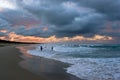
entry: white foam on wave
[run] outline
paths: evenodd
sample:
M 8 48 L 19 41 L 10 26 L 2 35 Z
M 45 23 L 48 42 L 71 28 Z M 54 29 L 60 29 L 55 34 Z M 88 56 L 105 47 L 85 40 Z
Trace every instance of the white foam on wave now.
M 59 55 L 62 53 L 56 52 L 58 51 L 54 48 L 57 51 L 52 51 L 47 49 L 47 50 L 40 51 L 39 49 L 31 50 L 28 51 L 30 54 L 43 57 L 51 59 L 53 59 L 68 63 L 73 64 L 72 66 L 71 64 L 71 66 L 67 68 L 67 72 L 71 74 L 75 75 L 80 78 L 88 80 L 119 80 L 120 78 L 120 58 L 77 58 L 65 57 L 67 58 L 61 57 Z M 58 56 L 56 56 L 57 54 Z
M 58 46 L 54 48 L 55 51 L 60 52 L 91 52 L 97 49 L 94 48 L 90 48 L 84 47 L 70 47 L 62 46 Z
M 73 64 L 71 67 L 67 68 L 67 72 L 77 76 L 78 77 L 83 79 L 92 80 L 119 80 L 120 78 L 120 58 L 111 58 L 107 59 L 103 58 L 102 59 L 88 58 L 76 58 L 78 59 L 74 58 L 73 59 L 67 58 L 69 59 L 60 59 L 60 61 L 61 61 Z

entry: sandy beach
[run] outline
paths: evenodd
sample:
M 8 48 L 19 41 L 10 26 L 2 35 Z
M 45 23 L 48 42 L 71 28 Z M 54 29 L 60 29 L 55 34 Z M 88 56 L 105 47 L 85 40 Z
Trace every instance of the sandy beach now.
M 44 80 L 42 78 L 37 75 L 34 74 L 26 70 L 21 68 L 18 64 L 18 63 L 23 59 L 19 57 L 19 54 L 22 54 L 18 51 L 19 50 L 14 47 L 10 46 L 5 46 L 7 47 L 0 47 L 0 80 Z
M 0 47 L 0 80 L 80 80 L 80 79 L 70 74 L 66 73 L 66 70 L 64 68 L 68 67 L 68 64 L 63 63 L 58 61 L 47 59 L 39 57 L 31 56 L 24 53 L 23 55 L 18 49 L 13 46 L 6 46 L 4 47 Z

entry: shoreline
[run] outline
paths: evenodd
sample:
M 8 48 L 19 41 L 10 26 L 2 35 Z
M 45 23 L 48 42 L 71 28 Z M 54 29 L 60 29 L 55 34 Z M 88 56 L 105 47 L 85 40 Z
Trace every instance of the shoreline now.
M 30 46 L 19 46 L 17 47 L 19 50 L 23 55 L 20 56 L 24 59 L 24 60 L 19 63 L 21 67 L 31 72 L 44 78 L 46 79 L 44 80 L 83 80 L 71 74 L 67 73 L 66 67 L 67 68 L 71 65 L 60 61 L 55 60 L 42 57 L 36 56 L 30 55 L 32 54 L 27 53 L 27 50 L 35 48 L 34 47 L 34 45 Z
M 120 69 L 119 65 L 120 67 L 119 61 L 120 63 L 120 58 L 89 58 L 91 57 L 85 58 L 79 58 L 59 56 L 59 53 L 55 52 L 55 54 L 52 50 L 52 53 L 49 49 L 41 52 L 40 50 L 36 48 L 36 49 L 31 50 L 27 51 L 32 55 L 44 57 L 48 59 L 52 59 L 54 60 L 63 62 L 69 64 L 73 64 L 71 65 L 70 66 L 66 68 L 67 72 L 67 73 L 77 76 L 79 78 L 87 80 L 102 80 L 100 79 L 107 80 L 115 80 L 113 79 L 118 80 L 120 79 L 119 73 L 120 75 Z M 61 55 L 63 54 L 61 53 L 60 53 Z

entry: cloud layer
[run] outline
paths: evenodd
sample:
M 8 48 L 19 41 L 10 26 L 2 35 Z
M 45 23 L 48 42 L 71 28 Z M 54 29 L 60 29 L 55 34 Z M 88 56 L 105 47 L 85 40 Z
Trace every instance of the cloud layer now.
M 120 4 L 120 0 L 115 0 L 117 1 L 111 0 L 6 0 L 14 6 L 16 7 L 15 9 L 1 8 L 0 9 L 0 29 L 6 29 L 10 31 L 8 32 L 15 32 L 15 33 L 20 35 L 29 36 L 48 37 L 55 35 L 57 37 L 73 37 L 79 35 L 81 35 L 85 37 L 92 37 L 97 34 L 99 34 L 113 37 L 117 40 L 119 40 L 120 34 L 119 36 L 120 30 L 119 32 L 120 26 Z

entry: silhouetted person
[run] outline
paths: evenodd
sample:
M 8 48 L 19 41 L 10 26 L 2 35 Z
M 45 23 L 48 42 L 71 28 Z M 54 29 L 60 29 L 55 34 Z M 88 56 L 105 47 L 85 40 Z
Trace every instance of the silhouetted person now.
M 43 49 L 43 47 L 41 45 L 40 48 L 41 52 Z
M 52 52 L 53 50 L 53 45 L 51 48 Z

